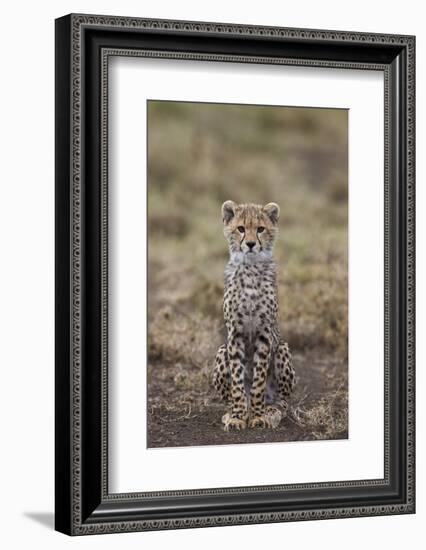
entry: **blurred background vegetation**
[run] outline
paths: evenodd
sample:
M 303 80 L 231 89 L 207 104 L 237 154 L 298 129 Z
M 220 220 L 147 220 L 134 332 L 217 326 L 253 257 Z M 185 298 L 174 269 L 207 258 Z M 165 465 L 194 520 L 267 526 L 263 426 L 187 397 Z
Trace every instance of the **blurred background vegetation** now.
M 210 383 L 210 374 L 216 348 L 224 339 L 222 316 L 223 273 L 228 257 L 227 245 L 222 233 L 221 204 L 226 200 L 263 204 L 273 201 L 281 206 L 280 230 L 275 250 L 279 279 L 280 321 L 283 335 L 295 355 L 295 366 L 299 379 L 299 407 L 294 409 L 294 427 L 300 428 L 294 436 L 282 434 L 278 440 L 347 437 L 347 354 L 348 308 L 347 297 L 348 121 L 347 110 L 148 101 L 148 283 L 149 323 L 148 350 L 149 446 L 164 446 L 231 442 L 221 433 L 219 408 L 211 417 L 216 406 Z M 219 421 L 214 433 L 197 435 L 197 424 L 210 424 Z M 254 436 L 233 436 L 234 441 L 252 441 Z M 336 410 L 326 409 L 331 400 L 332 405 Z M 320 409 L 320 425 L 315 424 Z

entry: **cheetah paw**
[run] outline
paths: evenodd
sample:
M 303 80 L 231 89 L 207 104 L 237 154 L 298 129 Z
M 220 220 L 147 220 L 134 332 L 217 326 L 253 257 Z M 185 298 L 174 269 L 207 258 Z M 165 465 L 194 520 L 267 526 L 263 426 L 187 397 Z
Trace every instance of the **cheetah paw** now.
M 267 427 L 268 421 L 267 423 L 267 418 L 263 415 L 256 415 L 251 418 L 249 422 L 249 428 L 258 428 L 263 429 Z
M 283 417 L 282 413 L 279 409 L 275 407 L 270 406 L 266 408 L 265 415 L 266 418 L 270 428 L 274 429 L 278 427 Z
M 281 421 L 282 416 L 279 410 L 274 408 L 268 408 L 263 415 L 258 415 L 254 416 L 250 419 L 249 426 L 251 428 L 261 428 L 259 429 L 269 428 L 274 429 L 278 427 Z
M 246 420 L 236 417 L 232 417 L 230 413 L 226 413 L 222 418 L 222 422 L 224 425 L 224 430 L 228 432 L 228 431 L 237 430 L 244 430 L 247 426 Z

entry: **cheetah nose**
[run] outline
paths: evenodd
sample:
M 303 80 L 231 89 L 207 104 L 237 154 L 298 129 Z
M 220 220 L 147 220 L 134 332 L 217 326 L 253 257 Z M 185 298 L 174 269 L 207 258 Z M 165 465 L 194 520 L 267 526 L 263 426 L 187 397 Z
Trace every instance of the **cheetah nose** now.
M 252 250 L 256 244 L 256 242 L 251 241 L 247 241 L 249 242 L 246 242 L 246 244 L 250 250 Z

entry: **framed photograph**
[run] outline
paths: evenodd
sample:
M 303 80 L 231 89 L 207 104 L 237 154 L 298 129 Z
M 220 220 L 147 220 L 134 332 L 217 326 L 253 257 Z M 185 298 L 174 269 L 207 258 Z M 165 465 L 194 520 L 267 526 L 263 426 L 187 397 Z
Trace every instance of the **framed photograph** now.
M 73 535 L 415 513 L 414 387 L 414 353 L 415 37 L 406 36 L 72 14 L 56 20 L 56 530 Z

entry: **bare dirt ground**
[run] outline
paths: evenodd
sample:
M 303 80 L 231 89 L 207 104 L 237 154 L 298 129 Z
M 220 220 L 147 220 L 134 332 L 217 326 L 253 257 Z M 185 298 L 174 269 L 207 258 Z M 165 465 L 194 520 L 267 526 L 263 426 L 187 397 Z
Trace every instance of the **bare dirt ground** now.
M 226 409 L 225 404 L 214 397 L 214 391 L 209 382 L 209 373 L 207 369 L 200 374 L 195 366 L 185 371 L 181 365 L 169 365 L 167 369 L 158 368 L 155 364 L 151 365 L 149 374 L 150 388 L 150 396 L 148 410 L 148 447 L 194 446 L 245 443 L 261 443 L 329 439 L 344 439 L 348 437 L 347 409 L 347 366 L 345 362 L 324 357 L 320 358 L 310 355 L 294 355 L 294 364 L 297 371 L 297 385 L 289 406 L 287 414 L 277 429 L 254 430 L 250 429 L 238 432 L 224 432 L 221 419 Z M 191 377 L 199 381 L 198 388 L 191 388 Z

